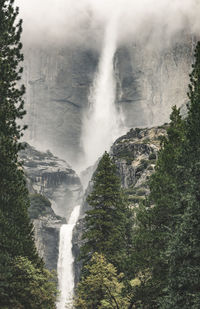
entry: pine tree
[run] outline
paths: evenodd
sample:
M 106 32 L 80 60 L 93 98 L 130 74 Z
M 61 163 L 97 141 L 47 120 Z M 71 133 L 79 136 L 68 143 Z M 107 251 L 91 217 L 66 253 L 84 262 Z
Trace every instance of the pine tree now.
M 1 46 L 0 53 L 0 176 L 0 199 L 1 225 L 2 231 L 1 236 L 2 240 L 1 245 L 3 250 L 14 256 L 16 253 L 36 259 L 36 254 L 32 237 L 32 227 L 29 219 L 27 215 L 27 207 L 29 206 L 28 193 L 26 187 L 24 175 L 18 157 L 18 151 L 23 147 L 18 141 L 22 135 L 23 128 L 18 125 L 17 121 L 22 118 L 25 113 L 23 107 L 24 103 L 22 97 L 25 91 L 24 86 L 17 87 L 23 69 L 18 65 L 23 59 L 21 52 L 22 45 L 20 42 L 20 37 L 22 29 L 22 21 L 17 21 L 18 9 L 14 9 L 13 5 L 14 1 L 1 1 L 0 12 L 0 42 Z M 10 240 L 9 244 L 5 239 Z M 23 237 L 23 242 L 21 241 Z
M 31 261 L 24 257 L 19 256 L 12 260 L 11 269 L 12 270 L 10 275 L 7 279 L 7 283 L 9 287 L 9 297 L 5 302 L 5 298 L 1 299 L 1 309 L 9 309 L 13 308 L 18 309 L 54 309 L 57 295 L 56 282 L 54 274 L 43 268 L 35 266 Z
M 193 65 L 193 70 L 191 74 L 190 75 L 190 82 L 188 96 L 190 100 L 188 104 L 187 128 L 187 137 L 190 149 L 196 150 L 195 151 L 195 153 L 190 153 L 194 158 L 195 160 L 199 160 L 199 156 L 197 157 L 196 158 L 196 154 L 200 152 L 199 146 L 200 142 L 200 42 L 198 42 L 195 51 L 195 62 Z
M 158 158 L 156 165 L 155 172 L 151 177 L 149 182 L 150 190 L 150 195 L 147 201 L 139 206 L 139 209 L 136 210 L 136 225 L 133 236 L 133 243 L 132 266 L 133 271 L 136 277 L 141 277 L 141 284 L 134 293 L 133 299 L 133 303 L 138 304 L 142 303 L 145 308 L 158 308 L 158 298 L 164 295 L 162 290 L 165 288 L 168 268 L 166 261 L 163 255 L 167 247 L 169 239 L 169 231 L 174 230 L 180 213 L 182 210 L 176 202 L 180 198 L 179 187 L 179 178 L 182 170 L 179 166 L 180 156 L 184 141 L 184 128 L 185 124 L 180 115 L 180 110 L 173 106 L 170 118 L 171 121 L 167 130 L 167 136 L 161 138 L 161 150 L 159 151 Z
M 125 268 L 125 258 L 127 251 L 127 244 L 128 240 L 127 229 L 130 213 L 121 190 L 120 181 L 116 174 L 116 168 L 109 155 L 106 151 L 98 165 L 98 166 L 93 179 L 93 188 L 92 193 L 88 196 L 87 201 L 91 208 L 86 214 L 85 219 L 85 230 L 83 237 L 85 243 L 81 249 L 81 256 L 84 261 L 85 262 L 89 261 L 93 253 L 97 252 L 102 254 L 121 271 Z
M 168 259 L 169 267 L 167 291 L 167 296 L 163 299 L 159 300 L 161 304 L 160 308 L 167 309 L 173 308 L 177 309 L 181 308 L 184 309 L 188 308 L 193 309 L 199 308 L 200 300 L 200 241 L 199 237 L 200 233 L 200 190 L 199 186 L 200 180 L 200 41 L 197 45 L 195 52 L 195 62 L 193 66 L 193 70 L 190 76 L 191 83 L 189 87 L 189 92 L 188 94 L 190 101 L 188 105 L 188 115 L 186 121 L 186 141 L 185 146 L 182 152 L 182 162 L 184 162 L 184 169 L 187 176 L 187 184 L 181 192 L 181 201 L 184 201 L 186 207 L 179 224 L 177 225 L 175 233 L 171 233 L 171 238 L 166 255 Z
M 10 286 L 14 271 L 16 258 L 21 256 L 29 260 L 33 267 L 40 268 L 43 272 L 43 264 L 36 251 L 33 235 L 33 227 L 28 216 L 29 198 L 24 174 L 21 163 L 18 158 L 18 151 L 22 149 L 22 145 L 19 141 L 23 134 L 24 127 L 20 126 L 19 122 L 25 114 L 23 96 L 25 89 L 23 85 L 19 87 L 22 71 L 20 64 L 24 57 L 21 52 L 22 46 L 20 39 L 22 28 L 22 21 L 18 19 L 18 8 L 14 8 L 14 0 L 0 0 L 0 274 L 1 278 L 0 283 L 0 306 L 3 308 L 12 308 L 11 304 L 15 296 Z M 20 308 L 24 308 L 21 304 Z

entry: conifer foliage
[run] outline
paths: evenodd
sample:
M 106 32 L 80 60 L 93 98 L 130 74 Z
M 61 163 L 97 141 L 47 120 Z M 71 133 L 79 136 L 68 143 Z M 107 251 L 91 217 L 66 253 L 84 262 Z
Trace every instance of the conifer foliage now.
M 167 135 L 162 137 L 161 142 L 161 148 L 158 154 L 158 158 L 154 174 L 151 177 L 149 182 L 150 190 L 150 196 L 145 202 L 140 204 L 139 208 L 135 210 L 136 216 L 136 225 L 133 234 L 133 240 L 131 264 L 132 271 L 136 277 L 141 277 L 141 285 L 133 292 L 132 303 L 138 307 L 141 302 L 145 308 L 158 308 L 158 298 L 163 296 L 163 290 L 166 285 L 167 275 L 168 270 L 166 261 L 163 257 L 164 253 L 167 248 L 169 237 L 169 232 L 174 230 L 180 210 L 175 200 L 179 200 L 180 196 L 178 188 L 178 179 L 180 175 L 178 163 L 184 140 L 184 122 L 180 115 L 180 110 L 174 106 L 170 118 L 170 123 L 167 129 Z
M 200 42 L 196 46 L 195 57 L 196 60 L 193 66 L 193 70 L 190 76 L 191 83 L 189 87 L 189 97 L 190 101 L 188 105 L 188 115 L 186 119 L 186 141 L 185 146 L 182 152 L 182 160 L 183 168 L 186 174 L 187 183 L 184 190 L 181 191 L 182 196 L 180 201 L 184 201 L 185 207 L 180 221 L 171 237 L 166 254 L 169 266 L 168 280 L 167 289 L 166 287 L 167 294 L 165 298 L 161 300 L 161 308 L 166 309 L 174 308 L 178 309 L 180 308 L 187 309 L 185 308 L 195 309 L 199 308 L 200 300 L 200 236 L 200 189 L 199 185 L 200 181 Z
M 28 216 L 29 198 L 22 166 L 18 158 L 18 153 L 22 146 L 19 140 L 22 135 L 25 128 L 20 126 L 19 122 L 25 114 L 23 96 L 25 90 L 24 86 L 19 87 L 22 71 L 20 64 L 24 57 L 21 52 L 22 46 L 20 39 L 22 28 L 22 22 L 18 17 L 19 9 L 14 7 L 14 0 L 0 0 L 0 277 L 0 307 L 5 309 L 10 308 L 38 308 L 33 297 L 28 307 L 22 304 L 26 304 L 25 297 L 29 298 L 29 293 L 25 294 L 29 287 L 23 291 L 23 298 L 13 287 L 13 280 L 16 269 L 16 259 L 23 258 L 19 261 L 28 261 L 27 266 L 28 270 L 24 264 L 24 275 L 20 274 L 21 287 L 28 282 L 26 277 L 30 269 L 43 271 L 43 264 L 36 251 L 34 243 L 32 225 Z M 51 307 L 54 308 L 54 296 L 55 288 L 49 287 L 50 295 L 46 299 L 51 303 Z M 50 308 L 47 303 L 39 308 Z M 29 288 L 31 291 L 31 283 Z
M 132 306 L 142 304 L 142 308 L 177 309 L 195 309 L 199 308 L 200 298 L 200 242 L 199 238 L 200 232 L 200 191 L 199 187 L 200 179 L 200 43 L 198 43 L 195 53 L 195 62 L 193 66 L 193 70 L 190 76 L 191 80 L 189 91 L 188 116 L 184 119 L 181 118 L 179 110 L 174 107 L 171 116 L 171 122 L 167 131 L 167 136 L 162 141 L 162 147 L 159 153 L 156 169 L 150 180 L 150 195 L 149 200 L 145 205 L 141 205 L 137 213 L 136 223 L 137 227 L 133 236 L 133 257 L 132 261 L 133 269 L 138 272 L 143 272 L 148 271 L 150 275 L 149 280 L 140 285 L 139 289 L 132 299 Z
M 13 1 L 1 1 L 0 14 L 0 175 L 0 197 L 1 225 L 2 231 L 1 235 L 2 241 L 2 251 L 6 251 L 11 257 L 20 254 L 26 256 L 32 259 L 36 259 L 36 255 L 32 238 L 32 228 L 27 215 L 27 208 L 29 204 L 27 190 L 25 184 L 25 180 L 18 157 L 18 152 L 22 147 L 18 140 L 22 135 L 23 128 L 17 125 L 17 121 L 22 118 L 25 113 L 23 107 L 24 103 L 22 97 L 25 91 L 24 86 L 18 89 L 17 83 L 20 79 L 22 68 L 18 65 L 23 59 L 21 52 L 22 45 L 19 41 L 22 29 L 22 21 L 16 21 L 18 13 L 18 9 L 14 9 L 13 5 Z
M 116 167 L 109 154 L 105 152 L 100 161 L 93 177 L 93 184 L 92 191 L 88 196 L 87 201 L 90 207 L 85 216 L 83 237 L 84 243 L 81 249 L 81 258 L 83 262 L 82 276 L 76 292 L 75 303 L 75 308 L 111 308 L 116 309 L 129 307 L 129 298 L 124 293 L 125 286 L 129 276 L 126 277 L 122 272 L 127 273 L 127 263 L 129 256 L 131 241 L 131 233 L 133 226 L 133 216 L 132 212 L 129 208 L 124 194 L 121 188 L 120 180 L 117 174 Z
M 85 243 L 81 251 L 81 256 L 86 263 L 91 257 L 94 252 L 98 252 L 105 255 L 106 258 L 121 270 L 123 269 L 123 260 L 125 256 L 127 237 L 127 230 L 129 215 L 129 211 L 122 192 L 119 178 L 116 174 L 116 168 L 109 155 L 107 152 L 105 152 L 98 166 L 93 179 L 93 188 L 87 199 L 87 201 L 91 208 L 86 214 L 85 221 L 85 231 L 83 236 Z

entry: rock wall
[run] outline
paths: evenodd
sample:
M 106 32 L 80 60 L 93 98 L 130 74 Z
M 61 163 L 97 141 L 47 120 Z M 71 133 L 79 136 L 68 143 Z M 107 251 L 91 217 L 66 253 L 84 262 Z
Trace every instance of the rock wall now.
M 79 177 L 76 174 L 66 162 L 60 159 L 49 152 L 40 152 L 33 147 L 27 144 L 26 150 L 21 151 L 20 156 L 24 163 L 24 168 L 28 187 L 30 194 L 31 205 L 29 211 L 30 216 L 33 221 L 36 245 L 40 255 L 44 260 L 45 264 L 48 269 L 57 269 L 57 264 L 59 249 L 59 234 L 61 225 L 66 223 L 67 220 L 77 202 L 82 192 L 82 188 Z
M 64 47 L 49 47 L 42 49 L 36 47 L 30 48 L 26 48 L 24 51 L 25 56 L 23 81 L 26 86 L 26 97 L 25 97 L 27 113 L 25 120 L 29 127 L 25 139 L 36 146 L 38 148 L 43 150 L 50 149 L 60 157 L 76 162 L 81 151 L 80 146 L 80 135 L 82 123 L 83 112 L 87 105 L 87 100 L 90 87 L 94 77 L 98 60 L 98 56 L 94 51 L 78 46 L 71 47 L 66 46 Z
M 149 176 L 151 175 L 154 168 L 158 152 L 160 148 L 160 138 L 166 135 L 166 131 L 167 125 L 162 125 L 164 126 L 149 128 L 142 129 L 136 128 L 137 129 L 132 129 L 125 135 L 117 139 L 113 145 L 112 145 L 110 153 L 113 158 L 117 168 L 118 174 L 121 180 L 121 184 L 124 189 L 127 189 L 131 187 L 137 188 L 145 184 Z
M 139 43 L 136 44 L 132 43 L 126 46 L 121 47 L 117 52 L 115 62 L 115 67 L 118 84 L 118 91 L 117 102 L 122 106 L 126 119 L 125 123 L 128 128 L 146 126 L 160 125 L 168 121 L 171 110 L 171 106 L 175 105 L 180 106 L 187 102 L 187 88 L 189 81 L 189 75 L 193 58 L 193 44 L 191 36 L 183 34 L 181 41 L 174 41 L 170 47 L 164 49 L 149 47 Z
M 52 203 L 52 207 L 56 214 L 62 217 L 68 218 L 80 195 L 82 191 L 82 186 L 79 178 L 75 172 L 70 166 L 67 162 L 54 156 L 51 152 L 41 152 L 37 150 L 33 147 L 29 145 L 27 145 L 26 149 L 21 152 L 20 156 L 24 163 L 25 172 L 31 186 L 35 192 L 43 195 L 47 197 Z
M 45 263 L 45 266 L 50 270 L 57 270 L 57 264 L 59 252 L 59 238 L 60 228 L 63 223 L 66 223 L 59 219 L 54 215 L 47 215 L 47 214 L 44 216 L 39 216 L 39 218 L 33 220 L 35 236 L 35 240 L 36 246 L 40 256 L 42 257 Z
M 75 166 L 82 155 L 82 151 L 80 138 L 82 129 L 82 121 L 84 112 L 88 109 L 88 97 L 97 67 L 100 55 L 97 51 L 78 45 L 73 46 L 53 47 L 40 48 L 36 47 L 25 48 L 24 76 L 23 80 L 27 89 L 26 98 L 26 108 L 28 113 L 25 119 L 29 126 L 27 133 L 26 140 L 32 142 L 39 149 L 49 149 Z M 179 35 L 166 49 L 153 46 L 149 47 L 145 42 L 136 42 L 130 39 L 130 43 L 119 47 L 116 53 L 114 61 L 114 68 L 117 84 L 117 91 L 116 104 L 124 111 L 125 124 L 126 128 L 158 125 L 168 121 L 171 106 L 175 104 L 180 106 L 187 101 L 187 86 L 189 79 L 188 75 L 191 69 L 193 50 L 193 43 L 189 35 L 182 34 L 180 41 Z

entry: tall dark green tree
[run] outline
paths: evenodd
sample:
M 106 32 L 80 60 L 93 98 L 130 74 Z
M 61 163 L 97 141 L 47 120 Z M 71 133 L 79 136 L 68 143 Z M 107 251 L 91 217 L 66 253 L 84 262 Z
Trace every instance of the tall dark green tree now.
M 116 168 L 109 155 L 106 151 L 98 165 L 98 166 L 93 179 L 93 188 L 87 199 L 87 201 L 91 208 L 86 214 L 85 219 L 85 230 L 83 237 L 85 243 L 81 249 L 81 256 L 86 263 L 95 251 L 102 254 L 107 258 L 109 262 L 113 263 L 118 269 L 120 271 L 124 270 L 125 258 L 127 253 L 128 239 L 127 227 L 129 226 L 128 222 L 130 219 L 130 213 L 121 190 L 120 181 L 116 173 Z
M 22 29 L 22 22 L 18 17 L 19 10 L 14 5 L 14 0 L 0 0 L 0 304 L 1 308 L 13 308 L 12 302 L 16 295 L 12 294 L 14 290 L 10 288 L 11 279 L 15 268 L 15 262 L 17 257 L 21 256 L 28 260 L 37 268 L 43 269 L 43 264 L 36 251 L 33 236 L 33 228 L 29 218 L 27 210 L 29 206 L 29 201 L 25 178 L 21 164 L 18 158 L 18 151 L 22 149 L 22 145 L 19 141 L 23 134 L 24 127 L 20 126 L 19 122 L 25 114 L 23 96 L 25 90 L 24 86 L 19 86 L 22 72 L 22 68 L 20 64 L 23 59 L 21 51 L 22 47 L 20 40 Z M 26 308 L 22 306 L 19 308 Z
M 18 9 L 15 9 L 13 5 L 14 1 L 1 1 L 0 4 L 0 176 L 0 198 L 1 224 L 2 231 L 1 236 L 2 240 L 1 244 L 2 248 L 1 252 L 7 251 L 11 256 L 19 254 L 35 259 L 37 255 L 34 248 L 34 243 L 32 237 L 32 226 L 27 215 L 27 207 L 29 206 L 28 193 L 26 187 L 24 175 L 18 157 L 18 152 L 22 147 L 19 140 L 22 135 L 23 128 L 18 125 L 17 121 L 22 118 L 25 113 L 24 108 L 23 95 L 25 90 L 24 86 L 18 87 L 17 84 L 20 81 L 22 69 L 19 65 L 23 58 L 21 51 L 22 45 L 20 42 L 20 37 L 22 29 L 22 20 L 17 21 Z
M 1 1 L 0 4 L 0 176 L 0 203 L 2 236 L 1 251 L 5 251 L 11 255 L 21 254 L 32 259 L 37 259 L 32 234 L 32 226 L 27 215 L 27 208 L 29 205 L 28 193 L 26 188 L 25 179 L 22 169 L 21 164 L 18 159 L 18 151 L 23 147 L 19 141 L 22 134 L 23 129 L 17 122 L 25 115 L 23 96 L 25 90 L 24 86 L 18 87 L 17 85 L 20 81 L 22 70 L 19 63 L 24 59 L 21 51 L 22 45 L 20 42 L 20 37 L 22 29 L 22 20 L 17 20 L 18 12 L 18 8 L 14 8 L 13 1 Z
M 140 277 L 141 285 L 134 290 L 132 304 L 141 304 L 145 308 L 158 308 L 158 298 L 164 295 L 163 289 L 165 288 L 168 269 L 167 262 L 163 255 L 167 247 L 169 239 L 169 231 L 174 230 L 179 214 L 182 210 L 176 202 L 180 196 L 178 186 L 180 172 L 178 164 L 184 140 L 184 122 L 181 117 L 179 108 L 173 107 L 172 113 L 170 117 L 171 121 L 167 130 L 167 135 L 161 138 L 161 149 L 158 154 L 158 158 L 154 174 L 151 177 L 149 182 L 150 190 L 150 195 L 147 201 L 141 205 L 136 211 L 136 225 L 133 236 L 133 252 L 131 261 L 132 265 L 132 269 L 136 277 Z
M 190 76 L 191 81 L 188 94 L 190 101 L 188 105 L 188 115 L 186 121 L 186 139 L 185 146 L 182 151 L 182 162 L 184 162 L 184 169 L 188 179 L 184 190 L 181 190 L 181 201 L 184 201 L 186 207 L 179 224 L 177 224 L 175 233 L 171 233 L 171 238 L 166 255 L 168 259 L 169 269 L 167 290 L 167 296 L 163 299 L 161 299 L 161 308 L 173 308 L 177 309 L 181 308 L 185 309 L 188 308 L 195 309 L 199 308 L 200 300 L 200 236 L 200 189 L 199 185 L 200 181 L 200 41 L 197 45 L 195 52 L 195 62 L 193 66 L 193 70 Z

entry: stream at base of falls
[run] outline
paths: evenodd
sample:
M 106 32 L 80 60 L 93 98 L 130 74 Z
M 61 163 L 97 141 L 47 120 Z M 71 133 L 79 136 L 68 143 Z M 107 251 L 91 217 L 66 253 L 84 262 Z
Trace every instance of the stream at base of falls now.
M 57 303 L 57 309 L 61 309 L 72 308 L 73 295 L 74 287 L 74 273 L 73 266 L 74 258 L 72 252 L 72 237 L 73 229 L 79 217 L 80 209 L 80 205 L 77 205 L 73 210 L 71 214 L 67 224 L 62 225 L 60 231 L 59 254 L 57 270 L 58 276 L 58 285 L 60 293 L 59 299 Z

